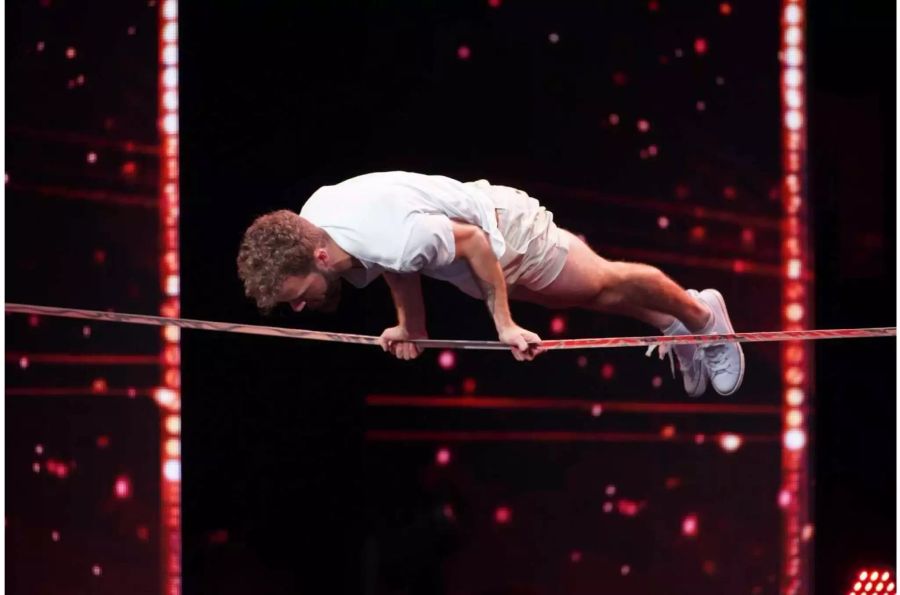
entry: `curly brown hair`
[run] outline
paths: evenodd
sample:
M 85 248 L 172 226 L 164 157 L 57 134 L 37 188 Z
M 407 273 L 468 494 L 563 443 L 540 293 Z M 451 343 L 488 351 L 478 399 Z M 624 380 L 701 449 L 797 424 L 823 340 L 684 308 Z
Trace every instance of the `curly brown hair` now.
M 241 243 L 237 260 L 238 275 L 243 282 L 246 296 L 254 299 L 261 310 L 268 312 L 277 304 L 280 291 L 286 276 L 307 274 L 312 270 L 314 260 L 313 253 L 316 248 L 324 245 L 324 233 L 320 229 L 290 210 L 278 210 L 258 217 L 246 231 Z

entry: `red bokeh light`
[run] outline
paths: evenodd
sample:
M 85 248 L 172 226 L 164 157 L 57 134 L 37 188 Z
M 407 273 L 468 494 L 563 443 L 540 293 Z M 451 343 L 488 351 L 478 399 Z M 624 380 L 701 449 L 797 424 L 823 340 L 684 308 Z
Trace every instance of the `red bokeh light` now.
M 551 333 L 558 335 L 564 333 L 566 329 L 566 319 L 561 315 L 557 315 L 552 318 L 550 326 Z
M 609 115 L 609 120 L 610 124 L 614 126 L 619 124 L 620 120 L 619 114 L 613 113 Z
M 657 389 L 661 387 L 663 383 L 663 380 L 661 376 L 657 375 L 652 378 L 652 379 L 651 383 L 653 387 Z
M 683 518 L 682 523 L 682 534 L 687 537 L 695 537 L 698 532 L 698 520 L 696 514 L 689 514 Z
M 618 71 L 612 74 L 613 84 L 617 86 L 625 86 L 629 80 L 627 76 L 624 72 Z
M 648 10 L 651 12 L 655 12 L 659 10 L 659 4 L 658 0 L 649 0 L 648 5 Z
M 730 186 L 724 187 L 722 192 L 723 196 L 727 200 L 734 200 L 737 195 L 735 187 Z
M 445 504 L 442 508 L 442 513 L 445 518 L 449 520 L 455 520 L 455 512 L 451 504 Z
M 572 563 L 577 563 L 581 561 L 582 559 L 582 554 L 581 552 L 577 550 L 573 550 L 570 554 L 570 559 Z
M 108 436 L 104 435 L 99 435 L 96 440 L 96 444 L 98 448 L 105 448 L 109 446 L 110 440 Z
M 668 424 L 661 429 L 661 436 L 666 439 L 670 439 L 674 437 L 676 433 L 676 429 L 674 425 Z
M 137 538 L 141 541 L 148 541 L 150 532 L 148 527 L 144 525 L 139 525 L 136 530 Z
M 601 377 L 605 380 L 611 380 L 615 375 L 615 366 L 610 363 L 604 363 L 601 367 Z
M 730 15 L 732 12 L 732 5 L 726 2 L 722 2 L 719 7 L 720 14 L 724 15 L 725 16 Z
M 690 187 L 684 184 L 677 184 L 674 191 L 676 199 L 687 199 L 690 195 Z
M 502 0 L 488 0 L 488 5 L 492 8 L 498 8 L 501 6 Z
M 121 172 L 123 176 L 128 177 L 134 177 L 137 173 L 137 164 L 133 161 L 126 161 L 121 167 Z
M 637 122 L 637 127 L 639 131 L 645 133 L 650 130 L 650 124 L 648 120 L 644 119 L 639 119 Z
M 445 448 L 440 448 L 437 452 L 435 458 L 438 465 L 445 466 L 449 464 L 451 460 L 451 453 L 449 449 Z
M 511 510 L 505 506 L 501 506 L 496 508 L 494 516 L 495 522 L 498 524 L 508 524 L 511 520 Z
M 440 367 L 445 370 L 450 370 L 454 368 L 456 364 L 456 357 L 454 352 L 450 350 L 445 350 L 440 353 L 438 357 L 438 362 Z
M 471 51 L 468 46 L 462 45 L 457 50 L 457 57 L 461 60 L 468 60 L 471 56 Z
M 127 499 L 131 497 L 132 493 L 132 484 L 130 478 L 126 475 L 121 475 L 116 478 L 114 486 L 114 493 L 117 498 L 122 499 Z
M 691 228 L 690 233 L 690 238 L 692 241 L 699 242 L 703 241 L 706 237 L 706 229 L 704 226 L 696 225 Z
M 704 38 L 696 38 L 694 42 L 694 48 L 695 52 L 699 55 L 705 54 L 708 50 L 708 41 Z
M 477 382 L 474 378 L 468 377 L 463 380 L 462 389 L 464 394 L 475 394 L 477 387 Z
M 92 392 L 97 393 L 103 393 L 107 392 L 108 388 L 107 381 L 103 378 L 96 378 L 92 383 Z

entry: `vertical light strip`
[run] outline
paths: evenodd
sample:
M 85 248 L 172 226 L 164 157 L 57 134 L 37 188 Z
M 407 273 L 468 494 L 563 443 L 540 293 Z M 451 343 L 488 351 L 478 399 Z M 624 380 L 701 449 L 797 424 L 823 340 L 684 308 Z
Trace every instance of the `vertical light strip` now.
M 783 268 L 782 327 L 787 330 L 810 328 L 811 259 L 808 250 L 806 194 L 806 152 L 807 148 L 804 38 L 805 34 L 805 0 L 782 0 L 780 60 L 782 117 L 783 167 L 782 194 L 783 201 L 782 248 Z M 806 595 L 811 592 L 811 546 L 812 528 L 809 522 L 808 418 L 806 414 L 811 396 L 812 350 L 806 342 L 786 342 L 782 344 L 783 400 L 782 482 L 778 501 L 782 509 L 782 565 L 780 593 L 784 595 Z
M 179 235 L 179 183 L 178 160 L 179 153 L 178 78 L 178 0 L 164 0 L 160 5 L 159 66 L 160 195 L 161 252 L 160 263 L 160 277 L 163 299 L 160 311 L 163 316 L 179 317 L 180 309 Z M 161 385 L 154 394 L 160 410 L 161 488 L 161 574 L 163 595 L 181 595 L 181 494 L 180 337 L 179 327 L 168 326 L 162 328 L 162 372 Z

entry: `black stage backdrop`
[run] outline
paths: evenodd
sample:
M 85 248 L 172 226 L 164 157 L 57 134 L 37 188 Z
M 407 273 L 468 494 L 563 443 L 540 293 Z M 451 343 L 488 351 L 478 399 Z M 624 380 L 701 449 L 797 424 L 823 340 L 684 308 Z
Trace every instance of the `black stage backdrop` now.
M 689 236 L 666 245 L 637 215 L 563 201 L 531 187 L 593 188 L 598 194 L 673 200 L 673 188 L 687 184 L 696 203 L 720 206 L 722 186 L 737 186 L 736 212 L 778 215 L 779 204 L 767 198 L 779 176 L 778 2 L 734 3 L 733 20 L 721 25 L 716 2 L 665 3 L 657 16 L 643 3 L 524 3 L 475 2 L 184 2 L 181 9 L 182 273 L 184 317 L 265 323 L 242 295 L 234 264 L 240 234 L 255 216 L 275 208 L 297 209 L 315 188 L 367 171 L 401 169 L 520 185 L 543 200 L 566 226 L 580 225 L 595 245 L 659 246 L 676 253 Z M 186 593 L 446 593 L 438 567 L 443 557 L 460 549 L 471 528 L 453 532 L 427 518 L 441 490 L 430 475 L 402 477 L 401 469 L 423 467 L 434 450 L 385 451 L 366 443 L 366 394 L 459 394 L 458 379 L 444 379 L 432 353 L 413 363 L 396 362 L 370 349 L 217 334 L 183 333 L 184 585 Z M 815 226 L 817 327 L 895 324 L 894 16 L 882 2 L 877 9 L 834 2 L 810 6 L 810 194 Z M 822 593 L 838 592 L 859 564 L 893 563 L 895 504 L 895 348 L 892 341 L 829 343 L 817 347 L 816 577 Z M 554 354 L 523 368 L 504 353 L 465 357 L 480 394 L 546 396 L 582 394 L 601 382 Z M 654 566 L 695 592 L 750 592 L 759 574 L 760 593 L 774 593 L 775 585 L 752 565 L 778 561 L 777 516 L 768 531 L 746 537 L 766 544 L 759 560 L 697 574 L 667 567 L 650 553 L 670 537 L 651 524 L 633 538 L 605 542 L 607 549 L 627 549 L 637 569 Z M 394 321 L 385 285 L 377 282 L 364 291 L 346 291 L 337 315 L 275 313 L 272 324 L 375 334 Z M 485 308 L 448 287 L 426 283 L 430 333 L 437 338 L 493 338 Z M 737 315 L 744 328 L 779 322 L 777 287 L 753 303 L 753 283 L 675 264 L 664 267 L 684 283 L 726 286 L 729 298 L 762 309 Z M 634 457 L 621 474 L 632 480 L 678 467 L 679 451 L 651 454 L 613 445 L 584 451 L 585 461 Z M 646 399 L 651 375 L 665 372 L 631 352 L 616 357 L 615 392 L 630 400 Z M 760 350 L 742 394 L 778 403 L 778 352 Z M 642 334 L 648 330 L 630 321 L 571 315 L 567 336 Z M 658 71 L 663 52 L 674 66 L 679 43 L 688 55 L 698 34 L 710 39 L 709 69 Z M 606 558 L 585 584 L 557 582 L 559 593 L 606 585 L 616 592 L 659 592 L 656 582 L 620 584 L 604 577 Z M 534 466 L 531 489 L 537 494 L 555 484 L 545 469 L 579 462 L 581 455 L 570 447 L 563 456 Z M 648 145 L 633 132 L 637 117 L 649 118 L 660 155 L 651 167 L 639 154 Z M 777 487 L 778 471 L 755 459 L 746 461 L 763 492 Z M 517 304 L 517 317 L 546 335 L 549 313 Z M 521 583 L 493 592 L 536 593 L 551 579 L 533 577 L 523 567 Z M 736 494 L 728 503 L 697 502 L 725 518 L 742 502 Z M 493 428 L 533 427 L 533 419 L 497 416 Z M 405 418 L 403 427 L 431 426 L 424 410 Z M 665 399 L 683 403 L 676 382 L 666 380 Z M 630 122 L 628 134 L 608 124 L 614 111 Z M 539 422 L 550 428 L 570 423 L 550 411 Z M 514 465 L 521 453 L 506 444 L 499 460 Z M 566 556 L 577 527 L 557 539 Z M 698 120 L 697 100 L 709 102 L 708 121 Z M 720 550 L 735 538 L 724 525 Z M 470 427 L 452 418 L 440 427 Z M 778 425 L 744 428 L 778 432 Z M 723 72 L 726 84 L 711 82 Z

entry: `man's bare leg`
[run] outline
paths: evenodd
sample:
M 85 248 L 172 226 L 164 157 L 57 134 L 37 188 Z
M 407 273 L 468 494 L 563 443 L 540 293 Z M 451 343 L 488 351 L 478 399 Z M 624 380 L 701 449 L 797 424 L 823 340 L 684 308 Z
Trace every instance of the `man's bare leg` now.
M 537 292 L 522 288 L 513 288 L 512 298 L 538 303 L 550 307 L 577 307 L 632 317 L 664 330 L 678 318 L 691 332 L 701 332 L 710 320 L 710 311 L 703 303 L 693 298 L 680 286 L 656 268 L 645 264 L 609 261 L 599 256 L 581 240 L 569 232 L 561 229 L 569 238 L 569 251 L 565 265 L 558 277 L 548 286 Z

